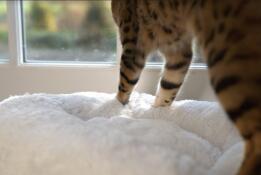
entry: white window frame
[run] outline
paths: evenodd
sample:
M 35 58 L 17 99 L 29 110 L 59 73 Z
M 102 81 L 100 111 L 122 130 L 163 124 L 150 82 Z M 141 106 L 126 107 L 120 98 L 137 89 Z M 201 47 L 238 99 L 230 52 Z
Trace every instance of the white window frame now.
M 21 95 L 27 93 L 68 93 L 84 91 L 91 91 L 112 93 L 117 91 L 119 74 L 119 59 L 115 65 L 107 64 L 82 64 L 54 63 L 25 63 L 24 59 L 22 35 L 21 2 L 22 1 L 17 0 L 13 1 L 7 1 L 7 10 L 9 34 L 9 58 L 8 62 L 0 63 L 0 81 L 1 85 L 0 90 L 0 101 L 11 95 Z M 209 87 L 209 82 L 206 67 L 202 65 L 198 66 L 191 66 L 189 75 L 187 77 L 186 85 L 184 85 L 181 94 L 181 99 L 185 98 L 213 100 L 214 98 L 212 91 Z M 148 65 L 144 70 L 136 90 L 140 92 L 144 92 L 153 94 L 155 93 L 161 70 L 161 66 L 157 65 Z M 120 58 L 121 50 L 121 46 L 119 40 L 117 42 L 117 59 Z

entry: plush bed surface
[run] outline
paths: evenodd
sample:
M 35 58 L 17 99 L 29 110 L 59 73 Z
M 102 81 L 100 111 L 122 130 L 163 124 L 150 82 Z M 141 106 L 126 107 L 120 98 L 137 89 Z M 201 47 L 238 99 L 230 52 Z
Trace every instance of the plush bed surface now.
M 88 175 L 157 175 L 231 175 L 235 174 L 242 160 L 243 154 L 243 143 L 236 129 L 227 119 L 223 111 L 217 103 L 213 102 L 185 100 L 175 102 L 171 107 L 159 108 L 152 107 L 154 96 L 146 94 L 134 93 L 128 105 L 123 106 L 114 98 L 115 94 L 88 92 L 86 93 L 64 94 L 59 95 L 41 94 L 28 95 L 12 97 L 0 103 L 0 175 L 7 175 Z

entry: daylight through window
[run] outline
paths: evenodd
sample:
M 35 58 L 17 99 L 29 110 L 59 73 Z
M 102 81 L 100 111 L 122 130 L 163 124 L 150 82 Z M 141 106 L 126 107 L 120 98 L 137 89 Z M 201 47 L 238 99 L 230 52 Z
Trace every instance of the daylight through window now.
M 48 1 L 40 0 L 38 1 L 23 1 L 24 30 L 25 62 L 104 62 L 116 62 L 116 30 L 110 10 L 110 1 L 105 0 L 93 1 Z
M 8 33 L 7 16 L 7 6 L 6 1 L 0 1 L 0 61 L 6 61 L 8 58 Z

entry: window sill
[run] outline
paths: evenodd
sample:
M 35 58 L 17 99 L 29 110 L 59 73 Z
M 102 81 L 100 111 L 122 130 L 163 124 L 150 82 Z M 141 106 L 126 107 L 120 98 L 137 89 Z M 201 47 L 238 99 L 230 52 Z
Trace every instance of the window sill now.
M 8 60 L 5 60 L 0 62 L 0 67 L 7 67 L 26 68 L 65 68 L 63 69 L 70 68 L 83 68 L 98 69 L 96 70 L 103 69 L 115 69 L 113 68 L 119 69 L 119 64 L 118 64 L 115 62 L 45 62 L 41 61 L 25 63 L 18 63 L 17 65 L 11 64 L 12 63 Z M 155 70 L 157 71 L 162 70 L 163 65 L 161 64 L 163 63 L 152 63 L 150 62 L 146 64 L 145 70 Z M 206 64 L 200 63 L 194 63 L 190 66 L 189 70 L 206 70 L 207 68 Z

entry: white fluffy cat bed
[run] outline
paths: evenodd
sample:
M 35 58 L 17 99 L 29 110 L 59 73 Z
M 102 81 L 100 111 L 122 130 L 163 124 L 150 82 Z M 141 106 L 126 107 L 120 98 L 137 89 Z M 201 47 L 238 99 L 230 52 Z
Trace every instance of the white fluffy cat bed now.
M 155 97 L 145 94 L 134 93 L 129 104 L 124 107 L 114 99 L 114 94 L 94 93 L 79 93 L 68 95 L 51 95 L 41 94 L 12 97 L 0 103 L 0 175 L 7 175 L 206 175 L 231 175 L 235 174 L 242 160 L 243 154 L 243 144 L 235 128 L 226 118 L 224 113 L 217 103 L 187 100 L 175 102 L 171 107 L 159 108 L 150 107 Z

